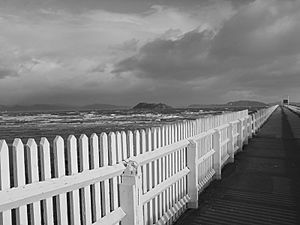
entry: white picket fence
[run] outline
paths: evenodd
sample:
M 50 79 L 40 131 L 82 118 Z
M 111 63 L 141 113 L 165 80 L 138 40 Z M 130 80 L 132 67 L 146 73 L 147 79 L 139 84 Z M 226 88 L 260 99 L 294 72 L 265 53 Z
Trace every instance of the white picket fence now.
M 300 112 L 300 107 L 299 106 L 289 105 L 284 105 L 284 106 L 292 111 L 293 111 L 299 114 Z
M 179 122 L 149 129 L 124 132 L 101 133 L 100 136 L 94 134 L 89 138 L 82 134 L 78 140 L 72 135 L 65 141 L 58 135 L 51 146 L 46 138 L 42 138 L 38 144 L 32 138 L 24 145 L 20 139 L 15 139 L 11 149 L 4 140 L 0 140 L 0 225 L 55 224 L 63 225 L 88 224 L 100 225 L 119 224 L 126 225 L 159 224 L 171 224 L 188 208 L 198 208 L 198 194 L 214 179 L 221 179 L 221 169 L 226 163 L 234 161 L 234 156 L 262 125 L 278 106 L 274 106 L 267 109 L 263 109 L 249 116 L 247 110 L 202 118 L 196 120 Z

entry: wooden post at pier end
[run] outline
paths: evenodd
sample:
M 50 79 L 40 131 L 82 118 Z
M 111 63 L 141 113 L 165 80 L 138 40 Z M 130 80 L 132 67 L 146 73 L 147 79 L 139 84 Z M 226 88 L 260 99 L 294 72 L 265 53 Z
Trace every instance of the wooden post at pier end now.
M 191 198 L 188 204 L 188 208 L 198 208 L 198 160 L 198 144 L 194 140 L 190 140 L 189 139 L 190 143 L 187 148 L 187 167 L 189 168 L 190 172 L 188 175 L 188 194 Z
M 220 144 L 221 142 L 221 138 L 220 131 L 217 129 L 216 129 L 214 134 L 213 135 L 213 147 L 215 151 L 213 161 L 213 167 L 215 171 L 215 175 L 216 179 L 221 179 L 221 171 L 222 167 L 221 162 L 222 164 L 221 157 L 221 148 Z
M 234 162 L 234 151 L 235 153 L 234 144 L 234 140 L 233 127 L 233 123 L 230 123 L 228 130 L 229 136 L 230 142 L 229 140 L 228 146 L 229 162 L 232 163 Z
M 144 223 L 143 214 L 143 207 L 141 202 L 142 190 L 142 178 L 141 167 L 136 163 L 132 161 L 129 161 L 125 170 L 122 176 L 122 181 L 120 185 L 120 204 L 122 208 L 126 215 L 122 221 L 122 225 L 141 225 Z

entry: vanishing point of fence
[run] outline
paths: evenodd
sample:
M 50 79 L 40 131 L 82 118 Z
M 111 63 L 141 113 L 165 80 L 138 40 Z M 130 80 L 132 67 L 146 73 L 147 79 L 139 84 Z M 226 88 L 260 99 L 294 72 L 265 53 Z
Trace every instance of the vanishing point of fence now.
M 32 138 L 24 145 L 20 139 L 14 139 L 11 149 L 4 140 L 0 140 L 0 225 L 55 224 L 64 225 L 71 224 L 77 225 L 82 224 L 105 225 L 114 224 L 131 225 L 154 224 L 171 224 L 188 208 L 198 208 L 198 194 L 214 179 L 221 179 L 221 171 L 223 166 L 234 161 L 234 156 L 270 116 L 277 106 L 273 106 L 249 115 L 247 110 L 200 118 L 196 120 L 184 121 L 144 130 L 103 133 L 99 135 L 94 134 L 89 138 L 85 135 L 81 135 L 79 139 L 72 135 L 65 141 L 58 135 L 51 146 L 46 138 L 42 138 L 38 144 Z

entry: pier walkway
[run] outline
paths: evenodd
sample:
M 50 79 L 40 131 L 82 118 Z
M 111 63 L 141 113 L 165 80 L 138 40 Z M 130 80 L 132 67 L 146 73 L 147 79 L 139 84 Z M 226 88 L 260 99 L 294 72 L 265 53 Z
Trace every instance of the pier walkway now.
M 221 180 L 215 180 L 199 197 L 199 209 L 190 209 L 179 218 L 176 225 L 194 225 L 198 224 L 225 225 L 232 225 L 236 224 L 249 225 L 257 224 L 268 225 L 276 225 L 300 224 L 300 116 L 286 108 L 278 107 L 266 123 L 244 149 L 244 150 L 235 156 L 235 163 L 231 163 L 224 167 Z

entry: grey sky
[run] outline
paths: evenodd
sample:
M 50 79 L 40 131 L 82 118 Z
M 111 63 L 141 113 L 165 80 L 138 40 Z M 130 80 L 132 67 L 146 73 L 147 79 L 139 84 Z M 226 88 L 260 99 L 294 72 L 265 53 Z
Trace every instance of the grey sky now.
M 270 102 L 280 100 L 281 96 L 290 95 L 292 100 L 300 101 L 299 87 L 300 79 L 300 2 L 272 0 L 243 1 L 191 0 L 184 1 L 158 0 L 107 0 L 103 1 L 91 0 L 84 1 L 74 0 L 0 0 L 0 104 L 66 103 L 72 104 L 106 103 L 132 105 L 139 101 L 164 102 L 173 105 L 185 105 L 193 103 L 217 103 L 239 99 L 250 99 Z

